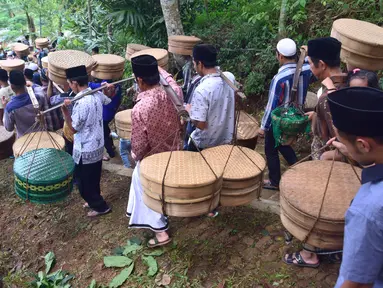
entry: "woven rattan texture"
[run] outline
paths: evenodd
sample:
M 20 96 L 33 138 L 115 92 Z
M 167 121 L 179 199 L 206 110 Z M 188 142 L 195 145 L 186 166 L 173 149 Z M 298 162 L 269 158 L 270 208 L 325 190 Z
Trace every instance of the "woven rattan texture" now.
M 10 132 L 5 129 L 4 126 L 0 126 L 0 142 L 3 142 L 9 140 L 14 134 L 14 132 Z
M 194 187 L 205 186 L 216 182 L 216 177 L 210 169 L 199 153 L 184 151 L 173 151 L 171 159 L 165 178 L 165 185 L 172 187 Z M 144 159 L 141 164 L 140 170 L 142 176 L 151 181 L 158 183 L 162 183 L 167 163 L 171 153 L 169 152 L 155 154 Z M 216 175 L 219 177 L 222 175 Z
M 15 70 L 20 70 L 24 69 L 25 63 L 23 60 L 19 59 L 12 59 L 8 60 L 5 60 L 1 62 L 1 67 L 6 70 L 8 71 Z
M 200 38 L 194 36 L 178 35 L 168 36 L 168 41 L 182 43 L 188 44 L 192 44 L 194 45 L 202 41 Z
M 29 152 L 16 159 L 14 165 L 14 172 L 18 178 L 25 182 L 28 177 L 28 183 L 33 184 L 47 184 L 54 183 L 67 178 L 68 174 L 72 174 L 75 166 L 72 158 L 70 155 L 63 151 L 52 149 L 37 149 L 39 150 Z
M 319 212 L 323 195 L 325 191 L 326 184 L 332 163 L 331 161 L 310 161 L 302 163 L 287 171 L 283 176 L 280 185 L 281 196 L 294 208 L 305 213 L 316 217 Z M 335 162 L 324 202 L 320 218 L 330 220 L 336 220 L 343 221 L 345 212 L 360 187 L 360 183 L 352 168 L 349 164 L 339 162 Z M 355 168 L 360 175 L 362 169 Z
M 126 124 L 130 124 L 132 123 L 132 119 L 131 112 L 132 114 L 132 109 L 128 109 L 128 110 L 121 111 L 119 112 L 115 115 L 115 119 L 116 123 Z
M 132 58 L 143 55 L 151 55 L 155 58 L 157 59 L 158 63 L 159 66 L 163 66 L 167 64 L 168 62 L 168 51 L 164 49 L 155 48 L 153 49 L 147 49 L 139 51 L 130 56 Z
M 117 55 L 109 54 L 98 54 L 92 56 L 95 61 L 97 62 L 98 66 L 103 66 L 120 69 L 122 66 L 122 70 L 124 68 L 125 60 L 123 57 Z
M 49 40 L 46 38 L 37 38 L 35 41 L 36 45 L 44 45 L 49 43 Z
M 351 39 L 361 42 L 368 43 L 374 45 L 383 45 L 383 28 L 371 23 L 354 19 L 339 19 L 333 22 L 333 28 L 339 33 Z
M 43 68 L 48 68 L 48 56 L 44 57 L 41 59 L 41 60 Z
M 94 60 L 91 56 L 84 52 L 75 50 L 63 50 L 61 51 L 51 52 L 48 56 L 49 62 L 53 67 L 58 69 L 61 70 L 66 70 L 66 69 L 82 65 L 86 65 L 87 69 L 92 67 L 96 64 Z
M 16 43 L 14 44 L 13 45 L 13 51 L 18 52 L 23 52 L 28 51 L 28 55 L 29 53 L 29 47 L 26 45 L 22 43 Z
M 263 157 L 257 152 L 248 148 L 235 146 L 232 152 L 224 173 L 223 177 L 224 181 L 227 180 L 244 180 L 256 177 L 262 173 L 266 167 L 266 163 Z M 227 160 L 230 154 L 232 147 L 231 145 L 223 145 L 203 150 L 202 153 L 205 157 L 208 162 L 212 167 L 217 174 L 222 174 Z
M 13 146 L 14 156 L 19 157 L 21 152 L 25 153 L 36 149 L 38 144 L 38 148 L 57 148 L 64 149 L 65 143 L 64 138 L 56 133 L 52 132 L 36 132 L 34 133 L 28 134 L 21 137 L 15 142 Z M 57 143 L 59 147 L 52 143 L 51 139 L 48 134 L 49 133 L 51 136 Z M 40 138 L 41 135 L 41 140 Z
M 237 139 L 241 140 L 245 140 L 255 138 L 257 135 L 257 131 L 259 128 L 259 124 L 254 117 L 244 111 L 240 111 L 240 115 L 238 123 L 237 135 Z

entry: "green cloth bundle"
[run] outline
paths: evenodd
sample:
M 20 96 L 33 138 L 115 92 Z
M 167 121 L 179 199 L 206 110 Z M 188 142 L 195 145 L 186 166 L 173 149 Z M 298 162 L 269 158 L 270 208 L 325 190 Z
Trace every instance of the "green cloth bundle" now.
M 272 117 L 273 134 L 276 142 L 276 147 L 287 144 L 291 138 L 296 138 L 300 134 L 309 134 L 310 130 L 310 122 L 307 115 L 306 117 L 301 111 L 301 110 L 293 106 L 288 107 L 279 107 L 272 111 L 271 117 Z

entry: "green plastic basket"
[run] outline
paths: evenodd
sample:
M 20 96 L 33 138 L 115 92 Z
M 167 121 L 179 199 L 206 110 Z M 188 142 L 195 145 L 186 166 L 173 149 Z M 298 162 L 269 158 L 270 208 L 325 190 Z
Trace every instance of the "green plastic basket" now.
M 14 164 L 15 184 L 15 193 L 21 198 L 30 202 L 40 204 L 48 204 L 57 202 L 65 199 L 70 194 L 73 189 L 73 176 L 75 164 L 71 156 L 66 152 L 50 148 L 44 148 L 28 152 L 16 159 Z

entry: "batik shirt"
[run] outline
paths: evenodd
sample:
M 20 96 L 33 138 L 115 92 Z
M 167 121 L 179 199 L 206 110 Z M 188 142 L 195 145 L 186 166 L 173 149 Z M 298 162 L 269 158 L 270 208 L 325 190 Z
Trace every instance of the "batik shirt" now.
M 179 134 L 180 128 L 180 121 L 175 108 L 172 102 L 168 97 L 165 91 L 160 85 L 154 88 L 140 93 L 137 98 L 137 102 L 132 111 L 132 132 L 131 136 L 132 154 L 136 161 L 141 160 L 146 156 L 157 153 L 180 149 L 180 143 Z M 167 81 L 178 95 L 179 99 L 183 101 L 183 95 L 182 90 L 173 79 L 171 75 L 164 70 L 160 69 L 162 75 Z
M 85 96 L 76 102 L 73 108 L 72 119 L 72 126 L 76 132 L 74 136 L 74 143 L 73 158 L 76 164 L 79 164 L 81 158 L 83 164 L 91 164 L 102 160 L 104 148 L 103 120 L 102 117 L 102 105 L 110 104 L 110 99 L 100 92 L 98 92 L 93 94 Z M 79 96 L 91 90 L 89 87 L 76 95 Z

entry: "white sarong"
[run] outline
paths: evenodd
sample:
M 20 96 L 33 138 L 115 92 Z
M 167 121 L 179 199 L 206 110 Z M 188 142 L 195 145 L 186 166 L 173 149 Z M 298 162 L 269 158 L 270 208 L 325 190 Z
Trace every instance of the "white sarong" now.
M 144 228 L 149 229 L 155 232 L 162 232 L 168 230 L 168 223 L 167 218 L 163 215 L 159 213 L 154 211 L 145 205 L 142 195 L 144 192 L 143 188 L 140 182 L 140 161 L 138 161 L 135 168 L 133 172 L 129 195 L 129 199 L 128 203 L 126 216 L 130 218 L 129 223 L 129 228 Z

